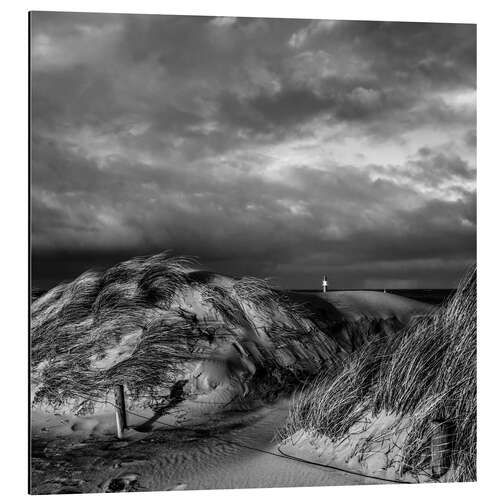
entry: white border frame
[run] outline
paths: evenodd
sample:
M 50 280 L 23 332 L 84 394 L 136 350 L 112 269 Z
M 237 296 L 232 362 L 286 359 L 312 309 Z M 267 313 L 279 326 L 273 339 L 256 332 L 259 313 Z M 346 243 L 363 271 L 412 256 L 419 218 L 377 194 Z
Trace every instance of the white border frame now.
M 479 457 L 478 482 L 470 484 L 362 486 L 252 490 L 220 490 L 196 492 L 163 492 L 131 495 L 118 493 L 112 498 L 159 498 L 164 495 L 185 499 L 246 498 L 300 498 L 311 495 L 319 499 L 337 497 L 385 499 L 398 498 L 412 499 L 449 497 L 460 498 L 480 497 L 489 498 L 499 489 L 496 467 L 499 447 L 497 418 L 498 414 L 498 356 L 500 352 L 497 311 L 499 276 L 498 204 L 500 183 L 498 154 L 499 91 L 500 87 L 497 49 L 500 45 L 497 10 L 494 1 L 475 2 L 454 0 L 421 0 L 414 2 L 379 0 L 350 0 L 346 2 L 297 1 L 275 2 L 260 0 L 236 3 L 230 0 L 136 1 L 54 0 L 20 1 L 2 5 L 2 101 L 2 185 L 1 208 L 3 233 L 2 260 L 4 269 L 0 289 L 3 318 L 2 324 L 3 358 L 0 364 L 2 371 L 1 475 L 3 480 L 0 486 L 5 498 L 27 498 L 27 336 L 28 272 L 27 267 L 28 201 L 27 196 L 28 128 L 27 72 L 28 52 L 28 10 L 41 10 L 167 14 L 226 15 L 236 16 L 446 22 L 478 23 L 478 246 L 479 280 Z

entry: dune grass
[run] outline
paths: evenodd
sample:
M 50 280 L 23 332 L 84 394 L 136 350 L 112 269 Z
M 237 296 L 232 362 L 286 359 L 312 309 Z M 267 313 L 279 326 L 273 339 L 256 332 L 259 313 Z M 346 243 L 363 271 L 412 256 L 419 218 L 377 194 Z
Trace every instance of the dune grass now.
M 322 374 L 300 390 L 295 396 L 286 427 L 281 433 L 281 439 L 303 429 L 326 435 L 335 442 L 345 437 L 353 425 L 372 415 L 383 412 L 408 418 L 410 423 L 402 451 L 405 470 L 416 474 L 429 468 L 429 448 L 433 422 L 445 422 L 453 432 L 451 455 L 451 481 L 471 481 L 476 479 L 476 270 L 471 270 L 460 284 L 456 293 L 440 308 L 427 316 L 416 318 L 398 334 L 390 336 L 379 336 L 359 349 L 343 363 Z
M 196 357 L 188 343 L 192 327 L 191 321 L 174 314 L 169 309 L 175 293 L 188 286 L 187 275 L 193 264 L 191 260 L 160 254 L 149 258 L 141 257 L 120 264 L 103 273 L 90 271 L 83 274 L 71 283 L 59 285 L 32 303 L 31 354 L 33 379 L 38 387 L 33 401 L 46 401 L 57 405 L 79 396 L 86 399 L 98 398 L 115 384 L 125 383 L 132 392 L 159 385 L 175 378 L 179 361 Z M 104 369 L 95 368 L 94 364 L 105 357 L 108 350 L 120 343 L 122 338 L 136 334 L 137 341 L 131 356 L 120 362 Z
M 59 406 L 75 400 L 86 411 L 92 408 L 92 401 L 102 399 L 117 384 L 124 384 L 132 397 L 149 396 L 156 397 L 183 375 L 186 363 L 204 359 L 213 352 L 214 344 L 234 342 L 245 332 L 253 332 L 255 338 L 263 337 L 262 344 L 254 350 L 261 373 L 277 368 L 293 372 L 293 367 L 282 367 L 273 353 L 284 346 L 297 353 L 297 339 L 308 340 L 304 335 L 315 328 L 301 319 L 299 308 L 274 289 L 267 280 L 248 277 L 222 280 L 225 285 L 201 278 L 195 260 L 163 254 L 147 257 L 139 257 L 119 264 L 103 272 L 87 271 L 70 283 L 58 285 L 32 303 L 31 355 L 34 402 Z M 197 290 L 205 312 L 211 310 L 211 321 L 205 321 L 183 310 L 175 299 Z M 128 354 L 114 359 L 110 353 L 121 349 L 128 342 Z M 318 330 L 314 336 L 322 341 L 327 351 L 329 339 Z

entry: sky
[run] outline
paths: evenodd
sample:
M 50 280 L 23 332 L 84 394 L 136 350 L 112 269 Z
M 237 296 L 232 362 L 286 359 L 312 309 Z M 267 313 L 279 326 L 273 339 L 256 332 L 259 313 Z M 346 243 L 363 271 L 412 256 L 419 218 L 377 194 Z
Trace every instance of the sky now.
M 32 285 L 44 288 L 72 279 L 88 268 L 101 269 L 131 257 L 170 249 L 174 255 L 196 256 L 204 267 L 224 274 L 269 277 L 284 288 L 319 288 L 323 274 L 328 274 L 330 288 L 452 288 L 476 255 L 476 25 L 347 21 L 33 12 L 31 18 L 31 169 Z

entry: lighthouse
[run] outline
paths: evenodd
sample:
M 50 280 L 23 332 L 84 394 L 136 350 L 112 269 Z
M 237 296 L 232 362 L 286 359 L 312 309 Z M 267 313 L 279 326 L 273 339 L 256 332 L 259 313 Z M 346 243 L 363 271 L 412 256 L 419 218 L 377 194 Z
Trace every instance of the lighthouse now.
M 323 293 L 326 293 L 328 288 L 328 284 L 327 277 L 326 275 L 323 276 L 322 285 L 322 289 Z

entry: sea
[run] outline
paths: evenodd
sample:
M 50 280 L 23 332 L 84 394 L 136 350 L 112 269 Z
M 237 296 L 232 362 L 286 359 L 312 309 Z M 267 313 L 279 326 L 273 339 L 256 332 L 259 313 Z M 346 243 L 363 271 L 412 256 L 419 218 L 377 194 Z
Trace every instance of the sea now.
M 372 291 L 377 291 L 391 293 L 430 304 L 435 305 L 441 305 L 449 297 L 455 293 L 456 289 L 380 289 L 369 289 Z M 47 290 L 33 288 L 31 294 L 31 300 L 34 301 L 46 292 Z M 321 290 L 313 289 L 308 290 L 302 289 L 298 290 L 291 290 L 297 292 L 318 292 Z M 333 290 L 329 289 L 329 291 L 347 291 L 345 290 Z

